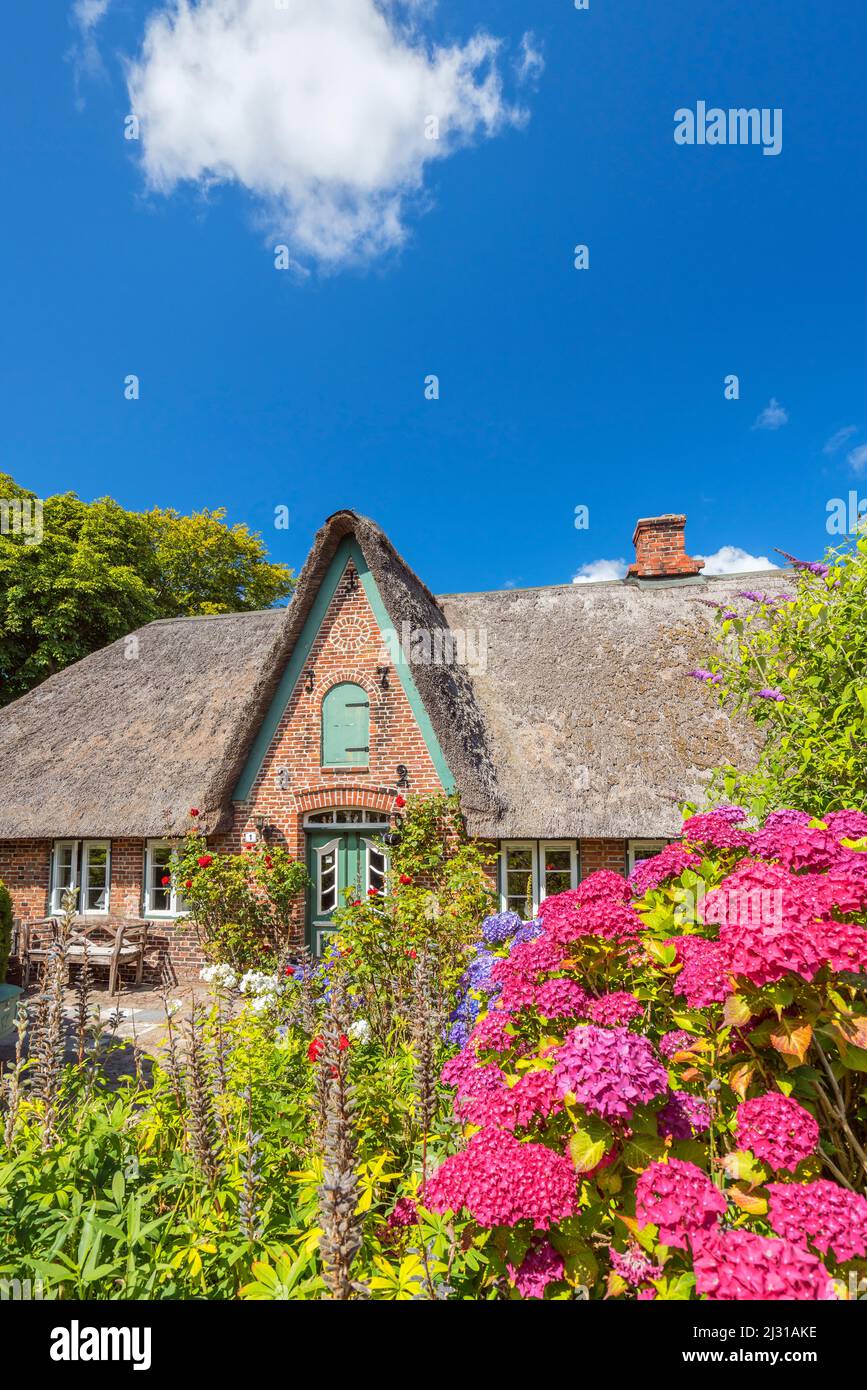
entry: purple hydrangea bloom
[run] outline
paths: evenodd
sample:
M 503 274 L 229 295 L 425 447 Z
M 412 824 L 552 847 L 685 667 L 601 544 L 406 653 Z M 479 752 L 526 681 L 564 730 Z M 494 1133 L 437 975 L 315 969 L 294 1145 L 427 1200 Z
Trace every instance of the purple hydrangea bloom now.
M 482 925 L 482 935 L 484 942 L 490 945 L 502 944 L 514 936 L 523 925 L 522 918 L 515 912 L 507 911 L 487 916 Z
M 587 1025 L 574 1028 L 556 1054 L 555 1075 L 562 1095 L 572 1091 L 579 1103 L 608 1120 L 629 1119 L 636 1105 L 648 1102 L 667 1091 L 667 1072 L 657 1059 L 648 1039 L 623 1027 L 609 1028 Z
M 510 953 L 519 946 L 532 941 L 542 934 L 544 929 L 540 921 L 537 919 L 530 922 L 523 924 L 516 933 L 511 942 L 509 947 Z
M 684 1091 L 672 1091 L 666 1103 L 658 1113 L 657 1122 L 659 1135 L 677 1140 L 687 1140 L 709 1129 L 711 1121 L 711 1110 L 706 1102 Z

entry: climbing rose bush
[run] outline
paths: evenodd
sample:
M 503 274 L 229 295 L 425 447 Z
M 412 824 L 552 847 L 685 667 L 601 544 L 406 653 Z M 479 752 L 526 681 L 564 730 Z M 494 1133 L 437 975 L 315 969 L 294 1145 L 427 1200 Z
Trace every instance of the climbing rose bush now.
M 493 1282 L 511 1298 L 810 1299 L 849 1298 L 867 1272 L 867 814 L 840 810 L 821 822 L 800 811 L 780 810 L 751 826 L 742 807 L 726 806 L 687 818 L 679 841 L 636 867 L 629 879 L 606 870 L 544 903 L 532 924 L 506 912 L 486 918 L 476 954 L 468 963 L 446 1036 L 459 1047 L 442 1070 L 464 1143 L 423 1184 L 420 1204 L 430 1212 L 470 1219 L 476 1245 L 485 1252 L 478 1293 Z

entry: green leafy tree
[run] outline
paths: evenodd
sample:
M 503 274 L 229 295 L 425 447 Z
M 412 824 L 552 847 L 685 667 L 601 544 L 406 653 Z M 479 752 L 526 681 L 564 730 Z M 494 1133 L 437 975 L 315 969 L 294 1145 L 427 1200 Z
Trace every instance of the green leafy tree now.
M 824 563 L 796 562 L 797 578 L 793 600 L 777 594 L 757 595 L 744 617 L 721 612 L 720 650 L 705 672 L 699 672 L 725 708 L 750 715 L 765 739 L 756 767 L 751 770 L 724 768 L 718 772 L 712 793 L 749 805 L 760 818 L 769 810 L 785 806 L 823 815 L 837 809 L 867 806 L 867 537 L 860 535 L 826 555 Z
M 0 704 L 16 698 L 57 671 L 153 619 L 263 609 L 287 599 L 295 582 L 291 569 L 269 561 L 262 538 L 242 524 L 227 525 L 223 509 L 183 516 L 173 509 L 156 508 L 144 513 L 127 511 L 109 497 L 85 503 L 72 492 L 49 497 L 43 502 L 41 542 L 6 524 L 0 532 Z M 0 499 L 11 505 L 34 499 L 34 495 L 0 472 Z

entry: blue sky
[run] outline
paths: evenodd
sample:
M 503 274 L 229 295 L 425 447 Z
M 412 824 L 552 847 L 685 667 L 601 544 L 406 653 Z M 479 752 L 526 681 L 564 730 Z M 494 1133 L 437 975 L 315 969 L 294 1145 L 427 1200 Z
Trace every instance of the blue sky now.
M 286 0 L 286 34 L 273 31 L 275 0 L 222 0 L 238 21 L 217 34 L 204 0 L 187 16 L 188 29 L 146 30 L 170 6 L 155 0 L 80 0 L 78 4 L 8 8 L 0 127 L 3 173 L 3 468 L 42 495 L 71 488 L 88 498 L 109 492 L 127 506 L 220 507 L 264 533 L 273 556 L 299 567 L 324 516 L 343 505 L 371 514 L 435 591 L 565 582 L 594 560 L 629 558 L 636 517 L 684 510 L 693 554 L 737 545 L 753 556 L 823 551 L 827 500 L 867 486 L 864 103 L 867 25 L 853 0 L 669 0 L 665 3 L 492 0 L 385 5 L 387 30 L 365 0 Z M 673 112 L 697 104 L 783 109 L 783 148 L 775 158 L 755 146 L 676 146 Z M 431 106 L 449 113 L 433 159 L 418 125 Z M 123 138 L 132 91 L 142 108 L 139 140 Z M 590 270 L 574 269 L 573 247 L 590 246 Z M 724 377 L 738 374 L 740 399 L 724 400 Z M 274 530 L 274 507 L 290 508 L 289 531 Z M 124 378 L 139 376 L 140 399 L 124 399 Z M 275 269 L 276 244 L 289 246 L 290 269 Z M 574 528 L 577 505 L 590 507 L 590 529 Z M 424 399 L 428 375 L 439 377 L 439 400 Z

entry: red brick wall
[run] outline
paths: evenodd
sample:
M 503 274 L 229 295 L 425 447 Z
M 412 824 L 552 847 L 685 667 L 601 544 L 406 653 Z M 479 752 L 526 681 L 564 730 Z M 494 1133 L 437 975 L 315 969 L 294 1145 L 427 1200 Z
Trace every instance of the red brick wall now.
M 409 791 L 422 795 L 442 791 L 441 782 L 359 581 L 351 588 L 348 571 L 338 586 L 308 658 L 305 671 L 290 698 L 247 802 L 237 804 L 230 844 L 240 849 L 244 832 L 253 830 L 256 815 L 267 816 L 272 843 L 282 844 L 297 858 L 305 857 L 304 813 L 334 806 L 361 806 L 386 815 L 393 810 L 398 789 L 396 766 L 402 763 L 408 770 Z M 363 686 L 370 699 L 370 751 L 368 768 L 322 768 L 321 764 L 321 705 L 326 692 L 343 680 Z M 377 667 L 388 666 L 389 689 L 383 691 Z M 288 771 L 288 786 L 279 787 L 276 774 L 282 767 Z M 306 670 L 314 673 L 312 690 L 307 690 Z
M 49 906 L 50 861 L 52 841 L 0 841 L 0 879 L 9 889 L 13 907 L 13 919 L 16 925 L 46 916 Z M 154 919 L 150 925 L 148 950 L 144 980 L 152 987 L 170 985 L 180 978 L 198 973 L 204 961 L 193 927 L 169 920 Z M 110 916 L 138 917 L 142 913 L 145 840 L 112 840 L 111 847 L 111 877 Z M 47 937 L 47 929 L 40 934 Z
M 579 871 L 582 879 L 601 869 L 612 870 L 622 874 L 627 873 L 627 841 L 623 839 L 581 839 L 579 843 Z

